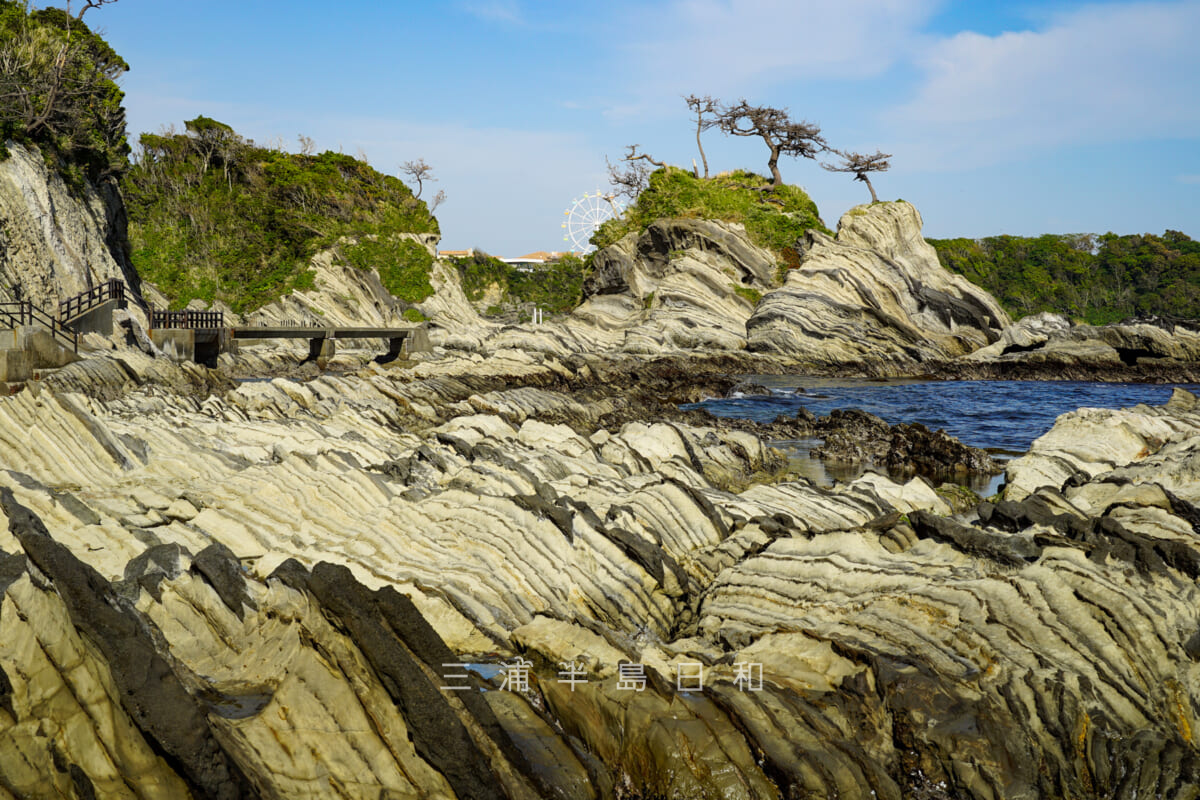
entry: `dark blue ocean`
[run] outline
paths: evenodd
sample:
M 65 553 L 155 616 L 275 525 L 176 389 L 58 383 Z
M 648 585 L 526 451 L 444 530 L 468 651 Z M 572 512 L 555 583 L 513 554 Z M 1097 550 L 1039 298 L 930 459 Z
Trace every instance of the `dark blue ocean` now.
M 933 430 L 942 429 L 969 445 L 984 448 L 1003 457 L 1025 452 L 1033 441 L 1051 428 L 1058 415 L 1083 407 L 1122 408 L 1140 404 L 1161 405 L 1169 399 L 1175 386 L 1159 384 L 1124 384 L 1066 381 L 955 381 L 832 379 L 779 376 L 747 376 L 747 380 L 772 389 L 772 394 L 710 399 L 684 408 L 703 408 L 718 416 L 746 418 L 766 422 L 779 415 L 792 416 L 802 407 L 821 417 L 833 410 L 855 408 L 874 414 L 891 424 L 919 422 Z M 816 442 L 778 443 L 802 459 Z M 1194 392 L 1200 392 L 1200 385 L 1178 384 Z M 848 480 L 852 473 L 828 476 Z

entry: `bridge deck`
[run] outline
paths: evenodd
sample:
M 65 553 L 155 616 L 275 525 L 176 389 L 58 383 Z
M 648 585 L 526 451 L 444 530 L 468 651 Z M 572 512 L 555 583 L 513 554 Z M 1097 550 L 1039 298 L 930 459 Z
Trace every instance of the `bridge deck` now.
M 286 326 L 273 327 L 269 326 L 242 326 L 232 328 L 232 337 L 236 339 L 258 339 L 295 338 L 314 339 L 318 338 L 337 339 L 385 338 L 392 339 L 410 336 L 415 328 L 353 327 L 308 327 Z

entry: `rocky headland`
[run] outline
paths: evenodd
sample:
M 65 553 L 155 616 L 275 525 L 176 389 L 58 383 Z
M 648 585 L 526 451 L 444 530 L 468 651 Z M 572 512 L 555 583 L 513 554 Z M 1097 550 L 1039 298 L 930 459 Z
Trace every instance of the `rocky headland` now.
M 395 325 L 424 316 L 433 350 L 380 364 L 369 349 L 344 348 L 321 371 L 298 345 L 254 346 L 221 355 L 216 369 L 165 359 L 143 336 L 136 314 L 111 338 L 85 336 L 83 360 L 46 373 L 0 403 L 0 797 L 674 798 L 1197 797 L 1200 708 L 1200 401 L 1181 389 L 1164 406 L 1072 412 L 1006 466 L 940 433 L 855 412 L 783 417 L 769 423 L 720 420 L 680 404 L 757 389 L 740 376 L 772 373 L 1078 376 L 1121 373 L 1181 381 L 1200 359 L 1194 328 L 1168 323 L 1089 327 L 1046 316 L 1012 322 L 988 294 L 940 268 L 909 203 L 862 205 L 843 216 L 835 236 L 810 232 L 790 270 L 735 221 L 658 219 L 599 253 L 579 308 L 538 325 L 503 325 L 476 312 L 450 263 L 432 263 L 432 295 L 411 303 L 392 296 L 377 273 L 350 265 L 336 246 L 312 260 L 312 284 L 258 310 L 229 319 Z M 796 475 L 773 439 L 821 437 L 820 455 L 889 468 L 824 487 Z M 47 230 L 104 247 L 106 227 L 64 195 L 53 203 Z M 938 480 L 1004 469 L 1001 493 L 983 500 Z M 97 275 L 116 276 L 120 261 L 82 259 Z M 52 276 L 14 277 L 25 286 L 58 286 Z M 79 232 L 54 216 L 80 214 Z

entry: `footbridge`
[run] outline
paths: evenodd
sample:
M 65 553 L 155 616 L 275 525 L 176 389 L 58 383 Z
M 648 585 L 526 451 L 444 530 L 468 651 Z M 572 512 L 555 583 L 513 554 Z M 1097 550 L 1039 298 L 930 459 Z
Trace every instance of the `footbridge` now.
M 230 329 L 232 340 L 275 339 L 304 338 L 309 340 L 309 360 L 331 359 L 336 351 L 336 340 L 371 339 L 385 339 L 388 343 L 388 350 L 380 357 L 381 361 L 391 360 L 406 352 L 429 351 L 429 340 L 423 327 L 324 327 L 299 326 L 235 326 Z
M 391 361 L 405 353 L 426 352 L 431 348 L 424 326 L 395 327 L 377 326 L 317 326 L 298 323 L 227 326 L 222 312 L 152 310 L 150 317 L 152 338 L 158 346 L 179 359 L 194 360 L 200 363 L 214 363 L 218 354 L 235 349 L 238 340 L 305 339 L 310 343 L 307 361 L 315 361 L 321 367 L 336 354 L 336 340 L 382 339 L 387 341 L 387 350 L 376 359 L 381 362 Z

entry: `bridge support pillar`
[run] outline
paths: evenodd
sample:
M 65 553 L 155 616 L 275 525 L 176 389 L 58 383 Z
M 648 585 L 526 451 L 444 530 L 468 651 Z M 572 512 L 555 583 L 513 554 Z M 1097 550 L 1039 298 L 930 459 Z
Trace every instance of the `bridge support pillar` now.
M 196 361 L 196 331 L 189 329 L 170 329 L 154 328 L 149 333 L 152 341 L 164 354 L 175 362 Z
M 336 347 L 335 340 L 330 337 L 321 337 L 309 339 L 309 355 L 306 361 L 316 361 L 317 365 L 320 369 L 325 369 L 328 361 L 334 357 L 336 353 Z

